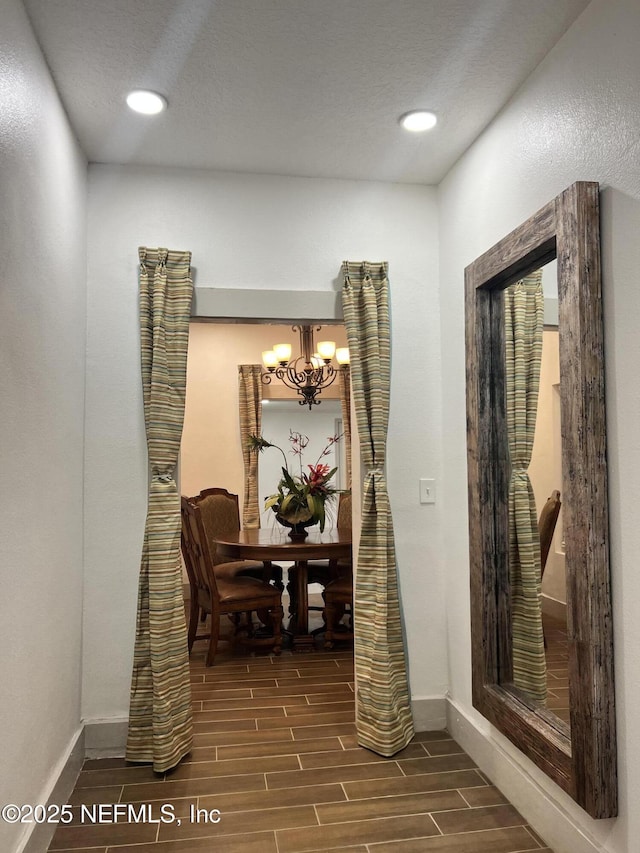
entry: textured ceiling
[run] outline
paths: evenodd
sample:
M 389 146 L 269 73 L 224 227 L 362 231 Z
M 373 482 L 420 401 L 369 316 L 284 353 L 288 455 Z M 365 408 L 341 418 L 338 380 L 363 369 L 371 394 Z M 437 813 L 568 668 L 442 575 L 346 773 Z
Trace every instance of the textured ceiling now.
M 286 175 L 437 183 L 528 76 L 583 9 L 589 0 L 232 0 L 25 0 L 25 4 L 79 141 L 91 162 L 148 164 Z M 128 90 L 142 87 L 160 91 L 169 99 L 169 110 L 158 117 L 143 117 L 130 112 L 123 101 Z M 429 108 L 440 116 L 436 129 L 422 136 L 410 135 L 396 124 L 399 115 L 413 108 Z

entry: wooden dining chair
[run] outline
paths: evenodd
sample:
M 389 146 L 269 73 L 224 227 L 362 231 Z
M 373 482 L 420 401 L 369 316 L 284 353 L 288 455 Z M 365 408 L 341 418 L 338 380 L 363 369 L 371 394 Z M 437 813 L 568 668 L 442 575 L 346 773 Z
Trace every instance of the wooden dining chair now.
M 542 508 L 538 522 L 538 529 L 540 538 L 541 560 L 541 578 L 543 577 L 555 529 L 561 506 L 560 493 L 558 490 L 554 490 Z
M 540 540 L 541 564 L 541 581 L 543 577 L 547 561 L 553 538 L 557 521 L 561 507 L 560 492 L 555 489 L 545 503 L 541 511 L 538 522 L 538 529 Z M 543 639 L 544 647 L 547 648 L 547 640 L 545 635 L 543 625 Z
M 270 562 L 261 562 L 253 560 L 229 561 L 217 554 L 216 540 L 238 533 L 241 529 L 240 520 L 238 495 L 218 487 L 211 487 L 200 492 L 197 496 L 188 498 L 189 501 L 199 506 L 210 550 L 211 558 L 217 577 L 229 577 L 240 574 L 268 581 L 273 581 L 280 591 L 284 588 L 282 581 L 282 568 Z
M 348 574 L 351 569 L 351 561 L 343 558 L 338 560 L 319 560 L 309 561 L 307 565 L 307 572 L 308 584 L 316 583 L 325 586 L 342 575 Z M 352 501 L 351 492 L 344 492 L 339 494 L 336 521 L 336 528 L 341 529 L 352 529 Z M 287 586 L 290 603 L 289 612 L 295 612 L 296 600 L 296 580 L 294 567 L 289 572 L 289 582 Z M 312 607 L 308 609 L 324 610 L 324 607 Z
M 210 639 L 205 666 L 212 666 L 220 637 L 220 620 L 223 615 L 232 616 L 233 632 L 228 638 L 234 644 L 240 640 L 243 632 L 245 643 L 252 646 L 272 646 L 274 654 L 279 655 L 281 651 L 281 627 L 283 615 L 280 590 L 263 580 L 236 574 L 217 575 L 212 559 L 204 523 L 201 505 L 182 496 L 181 501 L 181 545 L 191 589 L 191 594 L 188 631 L 188 648 L 190 653 L 196 639 Z M 273 636 L 257 636 L 253 627 L 252 616 L 253 610 L 265 615 Z M 203 613 L 211 616 L 211 628 L 209 635 L 197 636 L 199 617 Z M 242 614 L 246 614 L 246 619 L 242 622 Z
M 335 639 L 352 641 L 354 637 L 353 628 L 353 575 L 351 570 L 346 574 L 342 575 L 325 586 L 323 596 L 325 601 L 324 618 L 325 623 L 324 638 L 324 647 L 328 650 L 333 648 Z M 340 622 L 347 606 L 349 609 L 349 628 Z

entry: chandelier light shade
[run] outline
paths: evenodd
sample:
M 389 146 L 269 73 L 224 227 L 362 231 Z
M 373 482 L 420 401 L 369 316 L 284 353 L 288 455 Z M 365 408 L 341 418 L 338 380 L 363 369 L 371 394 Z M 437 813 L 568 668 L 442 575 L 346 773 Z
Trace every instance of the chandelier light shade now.
M 264 366 L 269 369 L 274 368 L 278 365 L 278 359 L 276 354 L 274 350 L 269 351 L 262 351 L 262 358 Z
M 297 402 L 301 405 L 308 405 L 310 409 L 322 401 L 317 398 L 322 389 L 331 385 L 338 375 L 341 366 L 349 364 L 349 350 L 345 347 L 337 349 L 334 341 L 320 341 L 314 347 L 314 328 L 310 325 L 292 326 L 293 330 L 299 332 L 301 354 L 292 360 L 292 348 L 290 344 L 275 344 L 273 349 L 262 353 L 263 364 L 266 369 L 261 376 L 263 384 L 270 384 L 274 377 L 283 382 L 285 386 L 295 391 L 302 398 Z M 332 361 L 335 356 L 339 366 L 334 366 Z
M 276 357 L 277 363 L 282 364 L 287 363 L 291 358 L 292 351 L 292 347 L 290 344 L 283 343 L 275 345 L 273 351 Z
M 331 341 L 323 341 L 317 343 L 317 352 L 319 357 L 323 359 L 331 360 L 335 355 L 336 347 L 335 342 Z

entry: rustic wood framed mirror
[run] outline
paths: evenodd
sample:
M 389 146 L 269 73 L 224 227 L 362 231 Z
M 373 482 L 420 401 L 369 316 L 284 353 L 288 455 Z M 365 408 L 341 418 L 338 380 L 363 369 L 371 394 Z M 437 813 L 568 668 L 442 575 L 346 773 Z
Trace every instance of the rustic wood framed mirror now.
M 473 705 L 595 819 L 617 815 L 617 786 L 612 631 L 609 566 L 602 312 L 599 231 L 599 184 L 578 181 L 466 268 L 466 363 L 473 695 Z M 537 391 L 535 369 L 514 374 L 514 364 L 528 344 L 535 357 L 531 304 L 512 296 L 540 278 L 539 268 L 557 260 L 557 314 L 559 362 L 559 415 L 563 549 L 566 575 L 566 617 L 564 663 L 568 677 L 566 688 L 556 686 L 554 673 L 560 673 L 560 657 L 551 654 L 540 602 L 540 545 L 535 501 L 527 505 L 529 452 L 523 452 L 514 424 L 518 422 L 530 451 L 536 420 Z M 521 573 L 538 580 L 528 587 L 529 605 L 524 603 Z M 555 709 L 563 689 L 569 700 L 565 718 Z M 528 687 L 527 670 L 530 664 L 537 682 L 540 692 Z M 528 525 L 528 539 L 518 525 Z

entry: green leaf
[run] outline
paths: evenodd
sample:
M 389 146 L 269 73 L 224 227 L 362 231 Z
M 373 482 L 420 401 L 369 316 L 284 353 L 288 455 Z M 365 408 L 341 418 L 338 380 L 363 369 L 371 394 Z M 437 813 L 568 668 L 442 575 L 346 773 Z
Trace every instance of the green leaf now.
M 283 479 L 290 490 L 297 491 L 297 487 L 295 482 L 289 473 L 285 468 L 282 468 Z
M 260 452 L 266 448 L 273 447 L 273 445 L 260 436 L 254 434 L 250 434 L 247 444 L 251 451 Z
M 308 494 L 307 499 L 307 504 L 314 519 L 320 523 L 321 533 L 324 529 L 325 523 L 325 509 L 323 500 L 317 495 Z

